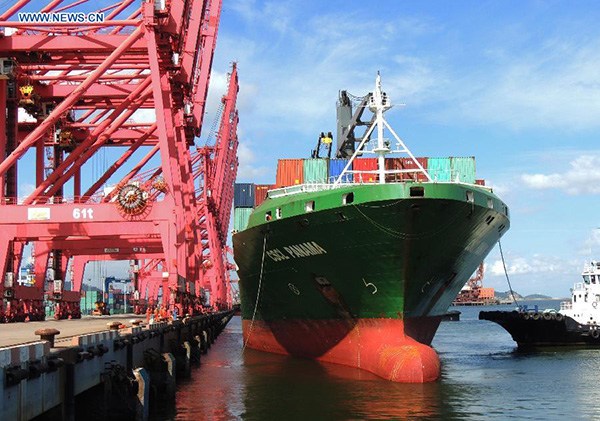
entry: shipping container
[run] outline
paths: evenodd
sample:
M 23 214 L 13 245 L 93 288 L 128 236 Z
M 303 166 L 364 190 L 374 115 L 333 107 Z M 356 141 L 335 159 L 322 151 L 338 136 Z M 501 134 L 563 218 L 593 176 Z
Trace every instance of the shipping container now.
M 275 185 L 266 184 L 264 185 L 255 185 L 255 207 L 259 206 L 263 203 L 267 196 L 267 192 L 275 188 Z
M 328 178 L 328 160 L 323 158 L 324 159 L 303 159 L 303 169 L 304 183 L 326 183 Z
M 252 208 L 241 207 L 243 208 L 234 208 L 234 225 L 233 227 L 235 231 L 241 231 L 245 230 L 248 224 L 249 218 L 253 210 Z
M 475 173 L 475 157 L 451 157 L 452 177 L 452 181 L 461 181 L 459 182 L 474 184 L 476 176 Z
M 446 182 L 451 181 L 451 158 L 433 158 L 429 157 L 428 160 L 428 172 L 433 181 Z
M 329 182 L 334 183 L 341 174 L 348 163 L 349 159 L 329 159 Z M 341 181 L 341 182 L 346 183 L 353 183 L 353 177 L 351 173 L 345 175 Z M 352 163 L 348 169 L 352 171 Z
M 373 171 L 377 170 L 377 158 L 356 158 L 353 162 L 353 167 L 354 171 L 366 170 Z M 355 183 L 373 183 L 378 181 L 378 177 L 376 173 L 359 172 L 355 172 L 353 178 Z
M 254 184 L 250 183 L 236 183 L 234 187 L 234 207 L 247 208 L 253 208 L 255 204 L 255 196 L 254 198 L 255 191 Z
M 406 181 L 410 180 L 417 181 L 427 181 L 427 178 L 424 173 L 420 172 L 417 164 L 409 157 L 402 158 L 387 158 L 385 162 L 386 170 L 415 170 L 414 172 L 410 172 L 394 174 L 388 174 L 386 177 L 386 181 Z M 427 170 L 428 160 L 429 159 L 420 157 L 416 159 L 423 169 Z
M 285 187 L 303 184 L 304 180 L 303 171 L 303 159 L 280 159 L 278 162 L 276 180 L 277 187 Z

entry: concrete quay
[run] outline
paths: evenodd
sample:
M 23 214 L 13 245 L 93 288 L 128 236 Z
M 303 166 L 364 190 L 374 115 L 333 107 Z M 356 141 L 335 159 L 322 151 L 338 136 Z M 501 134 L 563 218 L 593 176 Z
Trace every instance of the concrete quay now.
M 126 419 L 147 420 L 151 404 L 174 399 L 177 378 L 188 377 L 192 364 L 200 364 L 201 353 L 206 353 L 215 339 L 233 316 L 233 312 L 227 311 L 186 318 L 181 320 L 148 324 L 127 315 L 92 317 L 82 319 L 9 324 L 0 325 L 0 410 L 0 420 L 29 420 L 36 417 L 40 418 L 74 420 L 86 415 L 76 413 L 76 400 L 93 399 L 95 404 L 107 417 L 116 413 Z

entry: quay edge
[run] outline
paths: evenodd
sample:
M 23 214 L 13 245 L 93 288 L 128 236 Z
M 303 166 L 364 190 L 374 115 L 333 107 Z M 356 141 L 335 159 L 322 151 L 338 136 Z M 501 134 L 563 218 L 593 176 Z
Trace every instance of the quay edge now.
M 158 401 L 174 399 L 176 379 L 189 376 L 191 364 L 200 363 L 200 355 L 207 352 L 211 345 L 233 316 L 233 311 L 224 311 L 211 314 L 186 318 L 179 321 L 154 323 L 146 326 L 134 326 L 75 336 L 67 345 L 51 348 L 51 342 L 46 340 L 0 348 L 0 394 L 0 420 L 29 420 L 36 417 L 54 419 L 76 419 L 75 400 L 86 392 L 93 393 L 106 415 L 115 415 L 115 410 L 128 412 L 117 412 L 128 419 L 147 420 L 150 406 Z M 126 389 L 127 397 L 115 391 Z

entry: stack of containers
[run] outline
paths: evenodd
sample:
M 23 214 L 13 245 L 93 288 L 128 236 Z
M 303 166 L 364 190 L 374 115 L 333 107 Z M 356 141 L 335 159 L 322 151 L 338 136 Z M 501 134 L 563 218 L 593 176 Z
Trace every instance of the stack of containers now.
M 304 183 L 316 183 L 320 184 L 327 183 L 328 175 L 328 164 L 327 159 L 318 158 L 316 159 L 303 159 L 303 173 Z
M 348 163 L 349 159 L 329 159 L 329 183 L 334 183 L 341 174 Z M 353 177 L 351 173 L 344 175 L 341 181 L 343 183 L 353 183 Z M 350 165 L 349 170 L 352 170 L 352 165 Z
M 280 159 L 278 162 L 276 180 L 276 187 L 288 187 L 296 185 L 303 184 L 304 180 L 304 174 L 303 169 L 304 167 L 302 159 Z
M 377 170 L 377 158 L 356 158 L 353 162 L 353 170 L 356 171 L 364 170 L 373 171 Z M 354 183 L 374 183 L 378 181 L 378 177 L 376 173 L 358 172 L 354 172 Z
M 255 186 L 251 183 L 236 183 L 234 187 L 234 208 L 233 229 L 236 231 L 241 231 L 246 229 L 250 215 L 255 205 Z

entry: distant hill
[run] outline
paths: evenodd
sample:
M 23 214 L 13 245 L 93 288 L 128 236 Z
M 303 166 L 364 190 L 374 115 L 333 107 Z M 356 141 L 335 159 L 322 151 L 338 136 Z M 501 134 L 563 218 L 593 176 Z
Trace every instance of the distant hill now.
M 514 291 L 513 293 L 517 300 L 548 300 L 553 298 L 547 295 L 539 294 L 532 294 L 525 296 L 523 296 Z M 497 291 L 495 293 L 495 298 L 498 300 L 511 300 L 512 298 L 510 291 L 501 292 Z
M 495 291 L 495 298 L 500 301 L 511 300 L 513 299 L 513 295 L 517 300 L 521 300 L 525 298 L 524 297 L 515 291 L 513 291 L 512 295 L 510 291 L 501 292 L 499 291 Z
M 532 294 L 524 297 L 524 299 L 531 300 L 545 300 L 552 299 L 552 297 L 546 295 L 540 294 Z

